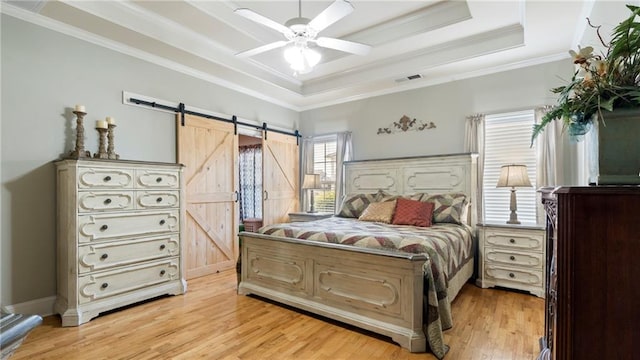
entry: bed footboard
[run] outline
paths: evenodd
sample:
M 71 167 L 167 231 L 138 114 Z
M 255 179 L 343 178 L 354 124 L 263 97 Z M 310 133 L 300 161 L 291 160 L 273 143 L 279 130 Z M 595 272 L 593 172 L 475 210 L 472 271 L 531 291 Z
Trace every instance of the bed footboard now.
M 390 337 L 397 343 L 411 352 L 426 352 L 426 339 L 423 329 L 423 265 L 427 259 L 425 255 L 399 252 L 389 252 L 330 243 L 316 242 L 243 232 L 240 236 L 242 241 L 241 272 L 238 294 L 253 294 Z

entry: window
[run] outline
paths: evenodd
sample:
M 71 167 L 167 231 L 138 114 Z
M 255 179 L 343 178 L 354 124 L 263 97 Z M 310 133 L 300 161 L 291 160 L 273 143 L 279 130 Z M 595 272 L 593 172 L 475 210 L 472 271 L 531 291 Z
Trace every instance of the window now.
M 534 110 L 488 115 L 485 118 L 485 158 L 483 180 L 484 204 L 484 219 L 486 223 L 502 224 L 509 220 L 510 210 L 510 188 L 496 188 L 502 165 L 513 164 L 521 164 L 526 165 L 528 174 L 532 187 L 528 188 L 522 187 L 516 188 L 518 220 L 523 223 L 536 223 L 537 202 L 536 197 L 536 157 L 534 148 L 530 147 L 531 139 L 531 133 L 534 122 Z
M 313 172 L 320 175 L 322 190 L 313 190 L 314 206 L 316 211 L 334 213 L 335 211 L 335 200 L 337 152 L 337 140 L 336 135 L 329 135 L 315 138 L 313 142 Z
M 239 146 L 239 185 L 240 189 L 239 194 L 239 212 L 241 221 L 248 218 L 262 218 L 262 148 L 260 144 L 256 145 Z

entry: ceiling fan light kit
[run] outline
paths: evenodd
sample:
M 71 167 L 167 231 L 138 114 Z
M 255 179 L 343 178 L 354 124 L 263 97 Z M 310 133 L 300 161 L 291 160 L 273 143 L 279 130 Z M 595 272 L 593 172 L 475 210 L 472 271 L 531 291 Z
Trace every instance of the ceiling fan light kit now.
M 322 37 L 316 38 L 318 33 L 350 13 L 354 10 L 353 4 L 345 0 L 335 0 L 332 4 L 311 20 L 301 16 L 301 0 L 299 0 L 299 6 L 298 17 L 290 19 L 283 25 L 245 8 L 235 9 L 235 13 L 260 24 L 271 28 L 283 34 L 288 41 L 279 41 L 238 53 L 237 57 L 249 57 L 278 48 L 285 47 L 284 57 L 294 71 L 294 75 L 308 73 L 321 61 L 321 54 L 316 49 L 309 47 L 309 43 L 319 47 L 328 48 L 358 55 L 366 55 L 370 50 L 370 46 L 364 44 L 333 38 Z
M 298 45 L 293 45 L 286 48 L 284 52 L 284 57 L 296 74 L 302 74 L 310 72 L 321 60 L 321 54 L 317 50 L 308 48 L 306 45 L 302 46 Z

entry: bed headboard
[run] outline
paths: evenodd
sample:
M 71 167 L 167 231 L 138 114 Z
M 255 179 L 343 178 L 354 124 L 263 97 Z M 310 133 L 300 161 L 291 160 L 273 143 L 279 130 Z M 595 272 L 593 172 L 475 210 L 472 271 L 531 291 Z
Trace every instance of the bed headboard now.
M 364 193 L 374 193 L 380 190 L 396 195 L 411 195 L 417 193 L 427 193 L 434 194 L 450 192 L 462 192 L 467 194 L 470 203 L 468 223 L 475 229 L 477 218 L 477 154 L 473 153 L 397 158 L 351 161 L 344 163 L 345 185 L 345 194 Z

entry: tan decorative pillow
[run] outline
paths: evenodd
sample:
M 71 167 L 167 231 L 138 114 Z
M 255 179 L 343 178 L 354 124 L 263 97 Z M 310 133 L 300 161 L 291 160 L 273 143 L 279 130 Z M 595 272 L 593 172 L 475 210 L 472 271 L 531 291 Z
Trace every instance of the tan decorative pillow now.
M 396 205 L 396 200 L 391 200 L 393 201 L 377 202 L 369 204 L 359 217 L 359 220 L 365 221 L 387 223 L 391 223 Z

